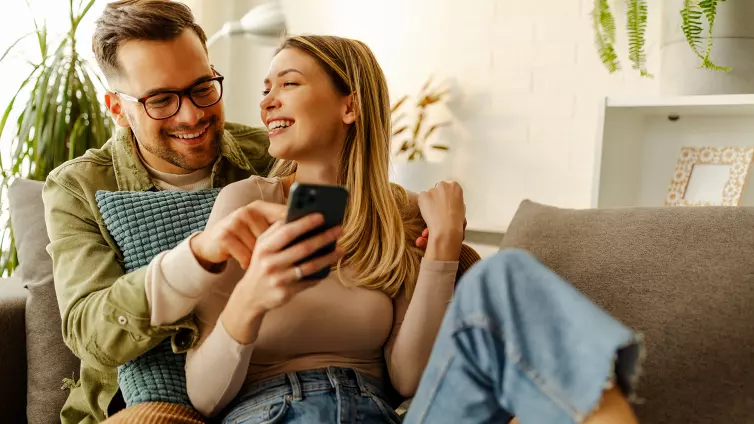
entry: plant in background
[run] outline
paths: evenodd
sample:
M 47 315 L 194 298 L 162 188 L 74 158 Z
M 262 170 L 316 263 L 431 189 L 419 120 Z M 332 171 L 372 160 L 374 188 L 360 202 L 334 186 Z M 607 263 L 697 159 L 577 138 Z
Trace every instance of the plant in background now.
M 10 163 L 4 163 L 0 155 L 1 178 L 0 197 L 15 178 L 25 178 L 43 181 L 54 168 L 66 161 L 82 155 L 87 149 L 99 147 L 111 136 L 112 123 L 98 97 L 94 80 L 102 87 L 102 82 L 88 62 L 78 54 L 75 36 L 78 26 L 96 0 L 90 0 L 84 5 L 82 0 L 74 7 L 73 0 L 69 0 L 70 28 L 62 40 L 55 46 L 49 41 L 46 25 L 40 26 L 34 21 L 41 60 L 37 63 L 31 63 L 31 70 L 6 107 L 0 121 L 0 136 L 11 140 L 10 151 Z M 0 275 L 10 275 L 17 264 L 16 249 L 9 220 L 5 224 L 0 241 Z M 18 43 L 21 39 L 12 43 L 0 58 L 0 64 Z M 6 126 L 11 115 L 19 114 L 12 126 Z M 2 205 L 3 212 L 7 212 L 7 205 Z
M 421 88 L 417 96 L 416 111 L 416 121 L 411 125 L 401 124 L 407 117 L 407 113 L 400 111 L 402 107 L 410 97 L 404 94 L 391 108 L 391 123 L 393 139 L 398 139 L 399 148 L 395 155 L 404 154 L 408 161 L 420 160 L 424 159 L 426 148 L 448 151 L 448 146 L 440 144 L 427 145 L 429 138 L 438 128 L 448 125 L 449 121 L 432 124 L 425 132 L 424 128 L 429 107 L 442 101 L 449 91 L 430 87 L 433 78 L 431 76 Z
M 726 0 L 683 0 L 683 6 L 680 11 L 681 17 L 681 29 L 691 49 L 701 60 L 700 67 L 711 70 L 726 71 L 731 69 L 714 64 L 710 59 L 710 55 L 712 48 L 712 36 L 718 5 Z M 651 77 L 646 68 L 646 56 L 645 51 L 647 20 L 648 13 L 647 0 L 626 0 L 627 18 L 626 22 L 628 39 L 629 57 L 633 69 L 639 71 L 641 75 Z M 594 5 L 592 16 L 596 38 L 595 43 L 602 62 L 611 74 L 620 69 L 620 63 L 614 46 L 616 26 L 615 19 L 610 8 L 610 0 L 594 0 Z M 704 34 L 705 22 L 706 20 L 706 42 Z

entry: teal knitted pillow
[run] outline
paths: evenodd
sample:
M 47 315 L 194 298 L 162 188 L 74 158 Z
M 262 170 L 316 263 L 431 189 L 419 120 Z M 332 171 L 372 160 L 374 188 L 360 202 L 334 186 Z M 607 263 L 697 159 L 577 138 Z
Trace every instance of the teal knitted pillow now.
M 126 273 L 147 265 L 159 253 L 174 247 L 193 233 L 204 229 L 219 189 L 210 189 L 194 192 L 172 191 L 140 192 L 117 192 L 97 191 L 96 198 L 105 225 L 124 256 Z M 142 356 L 125 364 L 118 368 L 118 383 L 127 406 L 145 402 L 165 402 L 192 407 L 187 394 L 184 365 L 186 355 L 174 353 L 168 338 L 153 349 Z

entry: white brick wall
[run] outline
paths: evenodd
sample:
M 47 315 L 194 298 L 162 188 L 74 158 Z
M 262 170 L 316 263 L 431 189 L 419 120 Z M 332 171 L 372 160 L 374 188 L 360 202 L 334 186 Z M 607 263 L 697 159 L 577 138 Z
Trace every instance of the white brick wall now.
M 465 187 L 470 225 L 476 227 L 505 228 L 523 198 L 566 207 L 588 207 L 590 203 L 594 157 L 601 103 L 605 95 L 624 93 L 656 93 L 657 80 L 643 79 L 630 72 L 610 76 L 602 66 L 594 48 L 590 14 L 593 0 L 392 0 L 370 1 L 336 0 L 282 0 L 291 32 L 326 33 L 358 38 L 370 45 L 385 71 L 392 95 L 413 94 L 430 74 L 449 79 L 454 94 L 447 111 L 439 111 L 437 118 L 452 117 L 455 125 L 439 135 L 450 141 L 453 151 L 446 159 L 455 176 Z M 235 83 L 241 87 L 228 110 L 242 109 L 250 115 L 259 98 L 255 82 Z M 655 41 L 660 22 L 658 2 L 651 2 L 650 39 Z M 648 45 L 651 72 L 658 72 L 659 60 L 657 42 Z M 245 57 L 244 63 L 262 61 L 265 68 L 269 59 L 265 54 Z M 619 19 L 619 38 L 624 39 L 623 20 Z M 243 74 L 236 72 L 233 79 L 244 78 Z M 630 64 L 624 60 L 623 66 L 630 69 Z

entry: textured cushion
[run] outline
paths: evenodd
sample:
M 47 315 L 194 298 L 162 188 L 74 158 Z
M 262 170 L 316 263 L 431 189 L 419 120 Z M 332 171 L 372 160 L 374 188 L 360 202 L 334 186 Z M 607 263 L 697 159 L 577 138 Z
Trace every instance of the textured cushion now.
M 750 422 L 754 409 L 754 330 L 754 208 L 707 207 L 703 208 L 637 208 L 593 210 L 565 210 L 524 201 L 514 217 L 502 242 L 502 248 L 515 247 L 528 250 L 598 304 L 622 321 L 644 334 L 647 348 L 645 363 L 638 389 L 645 403 L 636 407 L 640 422 L 658 424 L 716 422 L 732 424 Z
M 9 189 L 10 212 L 19 260 L 19 266 L 13 275 L 21 277 L 28 290 L 25 311 L 26 347 L 27 395 L 26 412 L 28 424 L 57 422 L 62 408 L 67 398 L 67 391 L 62 389 L 64 377 L 77 379 L 81 361 L 64 345 L 61 329 L 61 318 L 55 292 L 51 259 L 45 248 L 49 242 L 44 219 L 44 209 L 41 195 L 43 182 L 21 179 L 16 179 Z
M 124 256 L 126 272 L 130 272 L 149 264 L 153 257 L 161 252 L 171 249 L 195 232 L 204 229 L 219 189 L 212 189 L 194 192 L 172 191 L 144 192 L 115 192 L 97 191 L 96 197 L 105 225 Z M 169 338 L 146 354 L 118 368 L 118 382 L 127 406 L 145 402 L 165 402 L 192 407 L 186 391 L 185 372 L 185 355 L 173 353 Z

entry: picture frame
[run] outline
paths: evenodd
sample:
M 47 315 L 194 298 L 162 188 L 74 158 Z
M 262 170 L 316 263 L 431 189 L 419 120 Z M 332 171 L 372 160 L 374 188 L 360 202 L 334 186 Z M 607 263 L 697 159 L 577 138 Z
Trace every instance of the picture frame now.
M 665 206 L 736 206 L 740 204 L 750 166 L 754 155 L 754 147 L 721 147 L 711 146 L 709 147 L 683 147 L 678 158 L 665 201 Z

